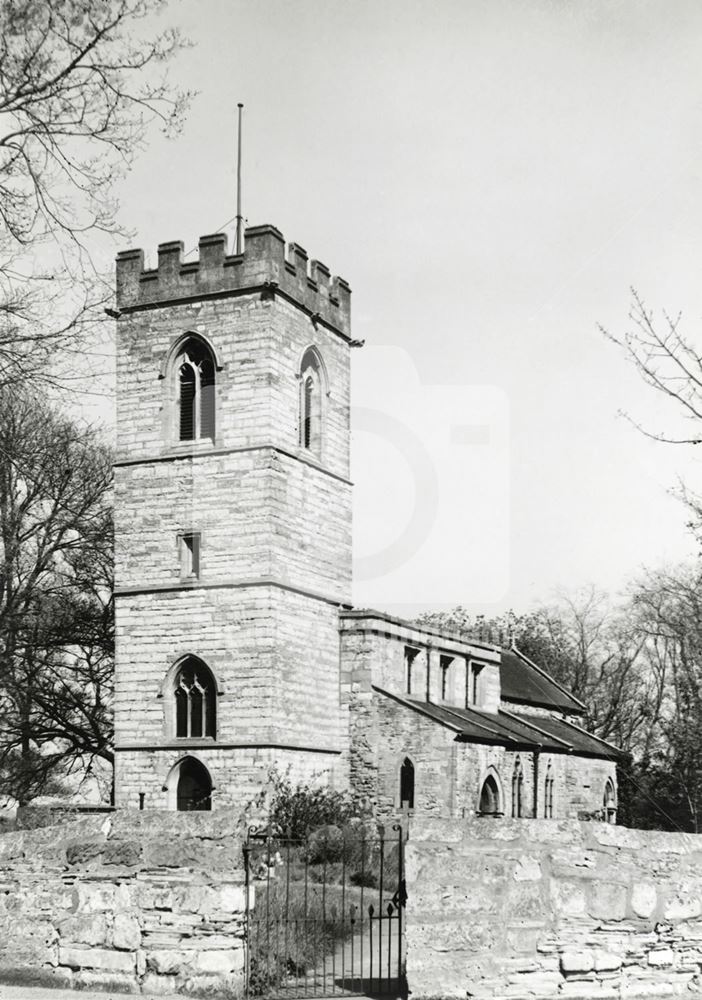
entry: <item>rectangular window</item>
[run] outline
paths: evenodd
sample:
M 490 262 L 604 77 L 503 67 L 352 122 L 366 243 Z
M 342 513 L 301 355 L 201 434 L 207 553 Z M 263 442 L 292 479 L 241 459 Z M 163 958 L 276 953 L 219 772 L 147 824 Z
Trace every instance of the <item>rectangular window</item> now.
M 440 659 L 441 681 L 441 699 L 445 701 L 451 697 L 450 682 L 450 668 L 453 661 L 453 657 L 446 655 L 441 655 Z
M 404 651 L 405 667 L 405 685 L 407 694 L 413 694 L 413 665 L 419 651 L 407 646 L 406 646 Z
M 200 572 L 200 533 L 198 532 L 180 534 L 180 567 L 181 579 L 195 579 L 199 578 Z
M 483 668 L 482 664 L 471 662 L 469 668 L 467 680 L 468 680 L 467 705 L 479 707 L 481 700 L 481 689 L 480 676 Z

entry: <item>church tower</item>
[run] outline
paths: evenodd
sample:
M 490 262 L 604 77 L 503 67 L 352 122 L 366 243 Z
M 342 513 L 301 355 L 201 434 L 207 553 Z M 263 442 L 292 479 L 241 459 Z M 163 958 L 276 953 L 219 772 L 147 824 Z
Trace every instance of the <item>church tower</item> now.
M 210 235 L 199 240 L 199 260 L 184 262 L 182 242 L 160 244 L 157 269 L 145 270 L 142 250 L 127 251 L 117 257 L 117 448 L 115 474 L 116 746 L 116 805 L 126 807 L 189 809 L 242 805 L 258 793 L 272 765 L 302 780 L 324 773 L 340 787 L 347 783 L 342 764 L 347 746 L 340 703 L 339 608 L 349 604 L 351 587 L 351 485 L 349 479 L 350 288 L 295 243 L 287 246 L 276 227 L 247 228 L 243 254 L 228 255 L 225 234 Z

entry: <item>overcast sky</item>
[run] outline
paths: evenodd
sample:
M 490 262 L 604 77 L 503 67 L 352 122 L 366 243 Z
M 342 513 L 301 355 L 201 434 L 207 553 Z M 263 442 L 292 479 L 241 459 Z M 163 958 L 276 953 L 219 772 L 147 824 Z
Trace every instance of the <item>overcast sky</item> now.
M 463 603 L 488 613 L 549 599 L 555 589 L 593 583 L 617 592 L 644 567 L 674 562 L 695 554 L 684 509 L 668 492 L 679 475 L 694 483 L 696 455 L 649 442 L 616 414 L 622 407 L 656 429 L 676 425 L 675 412 L 653 398 L 598 330 L 598 322 L 619 333 L 625 330 L 632 284 L 656 310 L 683 311 L 686 332 L 697 338 L 702 316 L 701 108 L 702 6 L 697 0 L 558 2 L 480 0 L 263 0 L 183 0 L 168 11 L 195 44 L 173 67 L 180 84 L 200 91 L 183 134 L 172 142 L 155 137 L 121 188 L 122 219 L 153 258 L 157 243 L 180 237 L 189 248 L 233 216 L 236 101 L 244 102 L 244 211 L 249 224 L 272 223 L 352 284 L 353 335 L 367 344 L 354 354 L 355 601 L 400 612 Z

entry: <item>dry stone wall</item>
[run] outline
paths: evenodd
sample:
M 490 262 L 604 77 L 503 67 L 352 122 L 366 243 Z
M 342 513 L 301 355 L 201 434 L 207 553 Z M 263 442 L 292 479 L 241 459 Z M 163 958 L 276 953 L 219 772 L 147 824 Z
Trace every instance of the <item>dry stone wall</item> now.
M 636 831 L 600 823 L 535 820 L 448 820 L 414 819 L 406 854 L 407 890 L 407 980 L 413 999 L 464 997 L 529 1000 L 561 997 L 573 1000 L 616 1000 L 696 995 L 702 991 L 702 836 Z
M 241 826 L 225 814 L 169 814 L 124 812 L 83 818 L 77 823 L 0 835 L 0 982 L 56 987 L 90 988 L 149 995 L 238 996 L 243 988 L 245 893 Z

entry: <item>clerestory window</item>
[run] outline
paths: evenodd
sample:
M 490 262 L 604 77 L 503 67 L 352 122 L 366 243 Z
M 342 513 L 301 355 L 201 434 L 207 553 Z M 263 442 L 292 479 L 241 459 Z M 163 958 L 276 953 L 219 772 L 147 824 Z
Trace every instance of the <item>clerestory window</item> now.
M 446 655 L 441 655 L 440 660 L 441 699 L 445 701 L 452 697 L 451 675 L 451 666 L 453 662 L 453 657 Z
M 404 650 L 405 678 L 405 688 L 407 694 L 416 694 L 416 679 L 414 673 L 414 665 L 419 651 L 413 647 L 406 646 Z
M 216 695 L 214 678 L 206 665 L 192 656 L 184 661 L 176 675 L 174 689 L 175 711 L 175 732 L 177 738 L 216 737 Z

